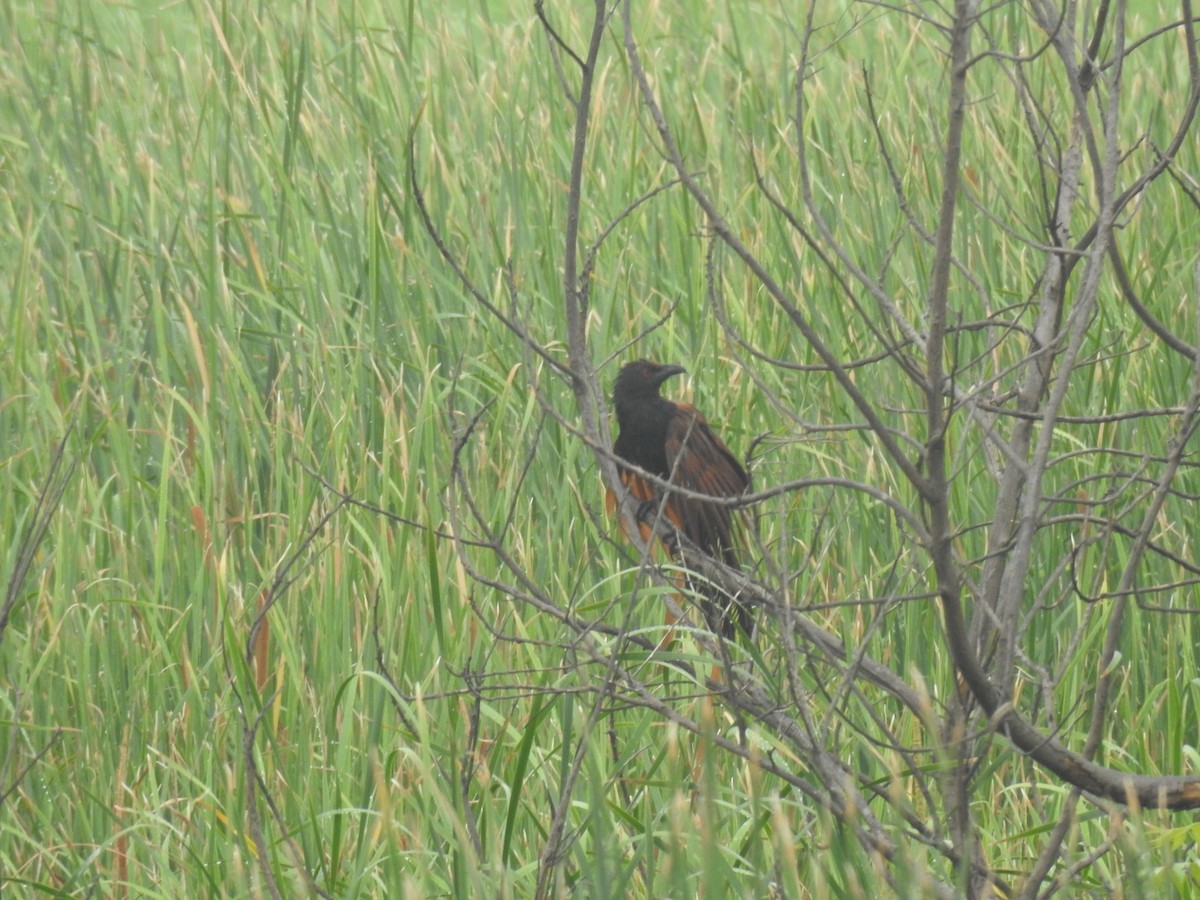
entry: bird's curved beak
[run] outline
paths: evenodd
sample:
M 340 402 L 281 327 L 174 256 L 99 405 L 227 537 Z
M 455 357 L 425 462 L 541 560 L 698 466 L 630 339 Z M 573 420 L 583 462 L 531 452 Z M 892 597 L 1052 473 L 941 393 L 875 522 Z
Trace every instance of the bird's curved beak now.
M 662 370 L 658 374 L 657 380 L 659 384 L 663 383 L 667 379 L 676 375 L 683 374 L 687 372 L 686 368 L 681 365 L 675 364 L 668 364 L 663 366 Z

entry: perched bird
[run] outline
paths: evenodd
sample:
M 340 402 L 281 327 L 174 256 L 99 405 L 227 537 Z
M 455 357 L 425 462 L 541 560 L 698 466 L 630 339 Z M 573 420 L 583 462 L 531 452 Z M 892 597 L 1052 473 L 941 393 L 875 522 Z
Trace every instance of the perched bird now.
M 734 497 L 745 493 L 750 480 L 742 466 L 694 406 L 660 397 L 660 387 L 668 378 L 686 371 L 681 365 L 665 365 L 642 359 L 624 365 L 614 382 L 613 399 L 619 431 L 613 450 L 619 458 L 689 491 L 716 497 Z M 643 538 L 649 539 L 648 520 L 654 520 L 662 503 L 662 514 L 689 542 L 707 554 L 736 569 L 738 561 L 734 539 L 735 509 L 704 499 L 673 493 L 618 463 L 619 478 L 643 507 L 639 510 Z M 737 625 L 749 636 L 753 623 L 748 610 L 709 582 L 694 586 L 702 598 L 702 610 L 708 628 L 731 639 Z M 611 512 L 616 508 L 616 497 L 609 490 L 606 504 Z M 676 555 L 676 542 L 663 541 L 669 553 Z

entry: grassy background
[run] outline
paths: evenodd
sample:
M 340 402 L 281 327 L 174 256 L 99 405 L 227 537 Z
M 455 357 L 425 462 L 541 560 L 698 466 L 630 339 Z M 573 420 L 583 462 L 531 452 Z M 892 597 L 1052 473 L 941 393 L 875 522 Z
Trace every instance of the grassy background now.
M 445 237 L 477 284 L 506 306 L 502 264 L 511 259 L 523 317 L 539 340 L 562 353 L 561 253 L 571 112 L 528 4 L 360 3 L 3 4 L 0 14 L 0 297 L 7 351 L 0 365 L 0 515 L 9 542 L 7 574 L 59 439 L 79 461 L 0 645 L 0 787 L 16 786 L 0 816 L 0 878 L 17 895 L 254 896 L 263 890 L 250 831 L 241 715 L 263 715 L 254 753 L 287 830 L 265 826 L 277 879 L 299 892 L 298 862 L 335 896 L 529 896 L 553 801 L 578 742 L 588 743 L 564 877 L 586 896 L 764 896 L 773 879 L 792 897 L 877 894 L 875 863 L 801 797 L 746 763 L 705 755 L 699 804 L 688 793 L 699 741 L 636 709 L 612 718 L 617 751 L 604 730 L 582 731 L 597 673 L 573 670 L 553 624 L 470 580 L 447 542 L 359 507 L 340 510 L 307 546 L 301 543 L 336 499 L 310 474 L 429 528 L 445 529 L 450 435 L 490 402 L 465 458 L 484 511 L 540 585 L 583 613 L 619 620 L 628 597 L 589 452 L 544 415 L 527 388 L 535 380 L 569 420 L 570 392 L 527 363 L 514 337 L 470 301 L 421 228 L 405 176 L 406 138 L 420 111 L 417 171 Z M 797 22 L 775 7 L 698 2 L 649 4 L 639 11 L 641 41 L 686 147 L 748 242 L 778 269 L 833 344 L 850 357 L 873 352 L 872 337 L 753 187 L 747 159 L 752 146 L 787 201 L 800 198 L 788 127 Z M 764 431 L 776 438 L 755 473 L 762 484 L 810 473 L 845 475 L 904 492 L 899 478 L 853 434 L 812 439 L 793 417 L 825 425 L 857 419 L 827 377 L 757 369 L 785 405 L 765 404 L 703 302 L 705 242 L 695 208 L 675 190 L 635 212 L 599 252 L 589 336 L 599 358 L 618 351 L 677 303 L 673 316 L 636 351 L 692 365 L 691 392 L 739 453 Z M 865 119 L 839 113 L 862 108 L 864 64 L 920 214 L 936 202 L 942 75 L 938 44 L 903 18 L 831 8 L 824 16 L 808 124 L 824 213 L 869 272 L 889 264 L 887 284 L 917 315 L 929 258 L 903 226 Z M 814 492 L 764 511 L 766 557 L 808 572 L 796 587 L 803 602 L 875 596 L 924 582 L 923 561 L 870 503 Z M 1195 771 L 1197 681 L 1191 620 L 1133 615 L 1127 656 L 1108 759 L 1145 771 Z M 585 240 L 666 176 L 612 33 L 598 84 L 584 208 Z M 1198 218 L 1164 182 L 1121 234 L 1140 285 L 1185 336 L 1197 328 L 1189 299 Z M 1061 800 L 1059 789 L 1000 747 L 987 762 L 974 803 L 989 861 L 1007 875 L 1023 871 Z M 973 110 L 966 164 L 976 196 L 1032 229 L 1039 215 L 1021 124 L 1000 77 L 982 70 L 978 90 L 999 98 Z M 1177 404 L 1189 374 L 1183 362 L 1110 351 L 1146 341 L 1116 304 L 1103 309 L 1092 350 L 1113 360 L 1087 370 L 1072 401 L 1081 412 Z M 1083 874 L 1084 888 L 1120 882 L 1154 891 L 1191 871 L 1194 839 L 1187 817 L 1149 816 L 1120 831 L 1116 849 Z M 959 246 L 996 309 L 1028 295 L 1041 260 L 982 215 L 965 212 Z M 953 687 L 932 607 L 892 608 L 869 638 L 871 652 L 903 675 L 917 667 L 935 695 Z M 1029 637 L 1032 657 L 1053 662 L 1074 639 L 1084 649 L 1059 685 L 1065 703 L 1095 675 L 1086 665 L 1105 624 L 1094 609 L 1066 600 Z M 1169 42 L 1146 49 L 1129 133 L 1164 137 L 1185 62 Z M 729 264 L 723 281 L 734 324 L 771 353 L 812 361 L 756 287 Z M 990 482 L 963 434 L 956 516 L 969 524 L 987 514 Z M 281 564 L 293 579 L 270 615 L 269 656 L 257 671 L 243 661 L 250 626 Z M 918 397 L 886 363 L 857 376 L 906 429 Z M 837 722 L 847 758 L 887 779 L 893 755 Z M 944 862 L 905 842 L 898 865 L 919 897 L 922 872 L 948 877 Z M 1133 450 L 1161 441 L 1166 427 L 1146 423 L 1088 439 Z M 857 647 L 872 613 L 854 605 L 825 613 L 825 623 Z M 1105 834 L 1111 820 L 1091 814 L 1069 844 L 1068 862 Z M 1193 557 L 1186 507 L 1165 518 L 1176 550 Z M 643 591 L 632 616 L 648 630 L 659 621 L 658 604 Z M 552 7 L 553 20 L 578 47 L 586 22 Z M 376 654 L 407 696 L 404 728 Z M 1096 563 L 1096 586 L 1119 570 L 1119 552 Z M 1002 9 L 989 24 L 1023 34 L 1018 14 Z M 905 741 L 926 742 L 918 722 L 890 723 Z M 700 714 L 679 685 L 663 685 L 689 715 Z M 963 315 L 980 315 L 983 298 L 963 289 Z M 482 853 L 473 848 L 463 797 L 472 807 Z M 964 556 L 980 553 L 982 535 L 964 533 Z M 551 643 L 497 641 L 488 629 Z M 1087 459 L 1054 484 L 1087 476 Z M 479 704 L 462 673 L 479 673 Z

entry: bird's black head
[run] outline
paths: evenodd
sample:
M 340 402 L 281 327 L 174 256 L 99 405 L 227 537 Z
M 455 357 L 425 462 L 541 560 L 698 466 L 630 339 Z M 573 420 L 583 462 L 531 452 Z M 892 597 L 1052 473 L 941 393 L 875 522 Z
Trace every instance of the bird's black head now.
M 640 359 L 627 364 L 620 370 L 614 383 L 613 394 L 614 404 L 618 406 L 628 402 L 658 397 L 661 384 L 672 376 L 686 372 L 684 367 L 674 364 L 661 364 L 644 359 Z

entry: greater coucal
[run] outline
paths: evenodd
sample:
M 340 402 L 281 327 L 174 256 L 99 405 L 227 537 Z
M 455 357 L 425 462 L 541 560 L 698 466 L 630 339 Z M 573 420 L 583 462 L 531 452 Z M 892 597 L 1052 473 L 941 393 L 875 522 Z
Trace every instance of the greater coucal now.
M 659 395 L 664 380 L 686 371 L 681 365 L 665 365 L 642 359 L 624 365 L 614 382 L 613 399 L 619 430 L 613 449 L 618 457 L 688 491 L 715 497 L 733 497 L 743 494 L 750 484 L 746 471 L 693 405 L 673 402 Z M 619 479 L 642 505 L 638 517 L 643 520 L 656 516 L 661 501 L 663 515 L 685 538 L 703 552 L 735 568 L 739 565 L 733 536 L 735 512 L 730 506 L 673 492 L 618 464 Z M 737 624 L 749 635 L 753 624 L 748 610 L 715 586 L 707 583 L 695 586 L 702 599 L 702 608 L 708 628 L 730 639 Z M 606 499 L 610 512 L 615 508 L 615 497 L 610 490 Z M 676 549 L 673 542 L 663 541 L 669 553 Z M 649 530 L 642 521 L 643 539 L 649 539 Z

